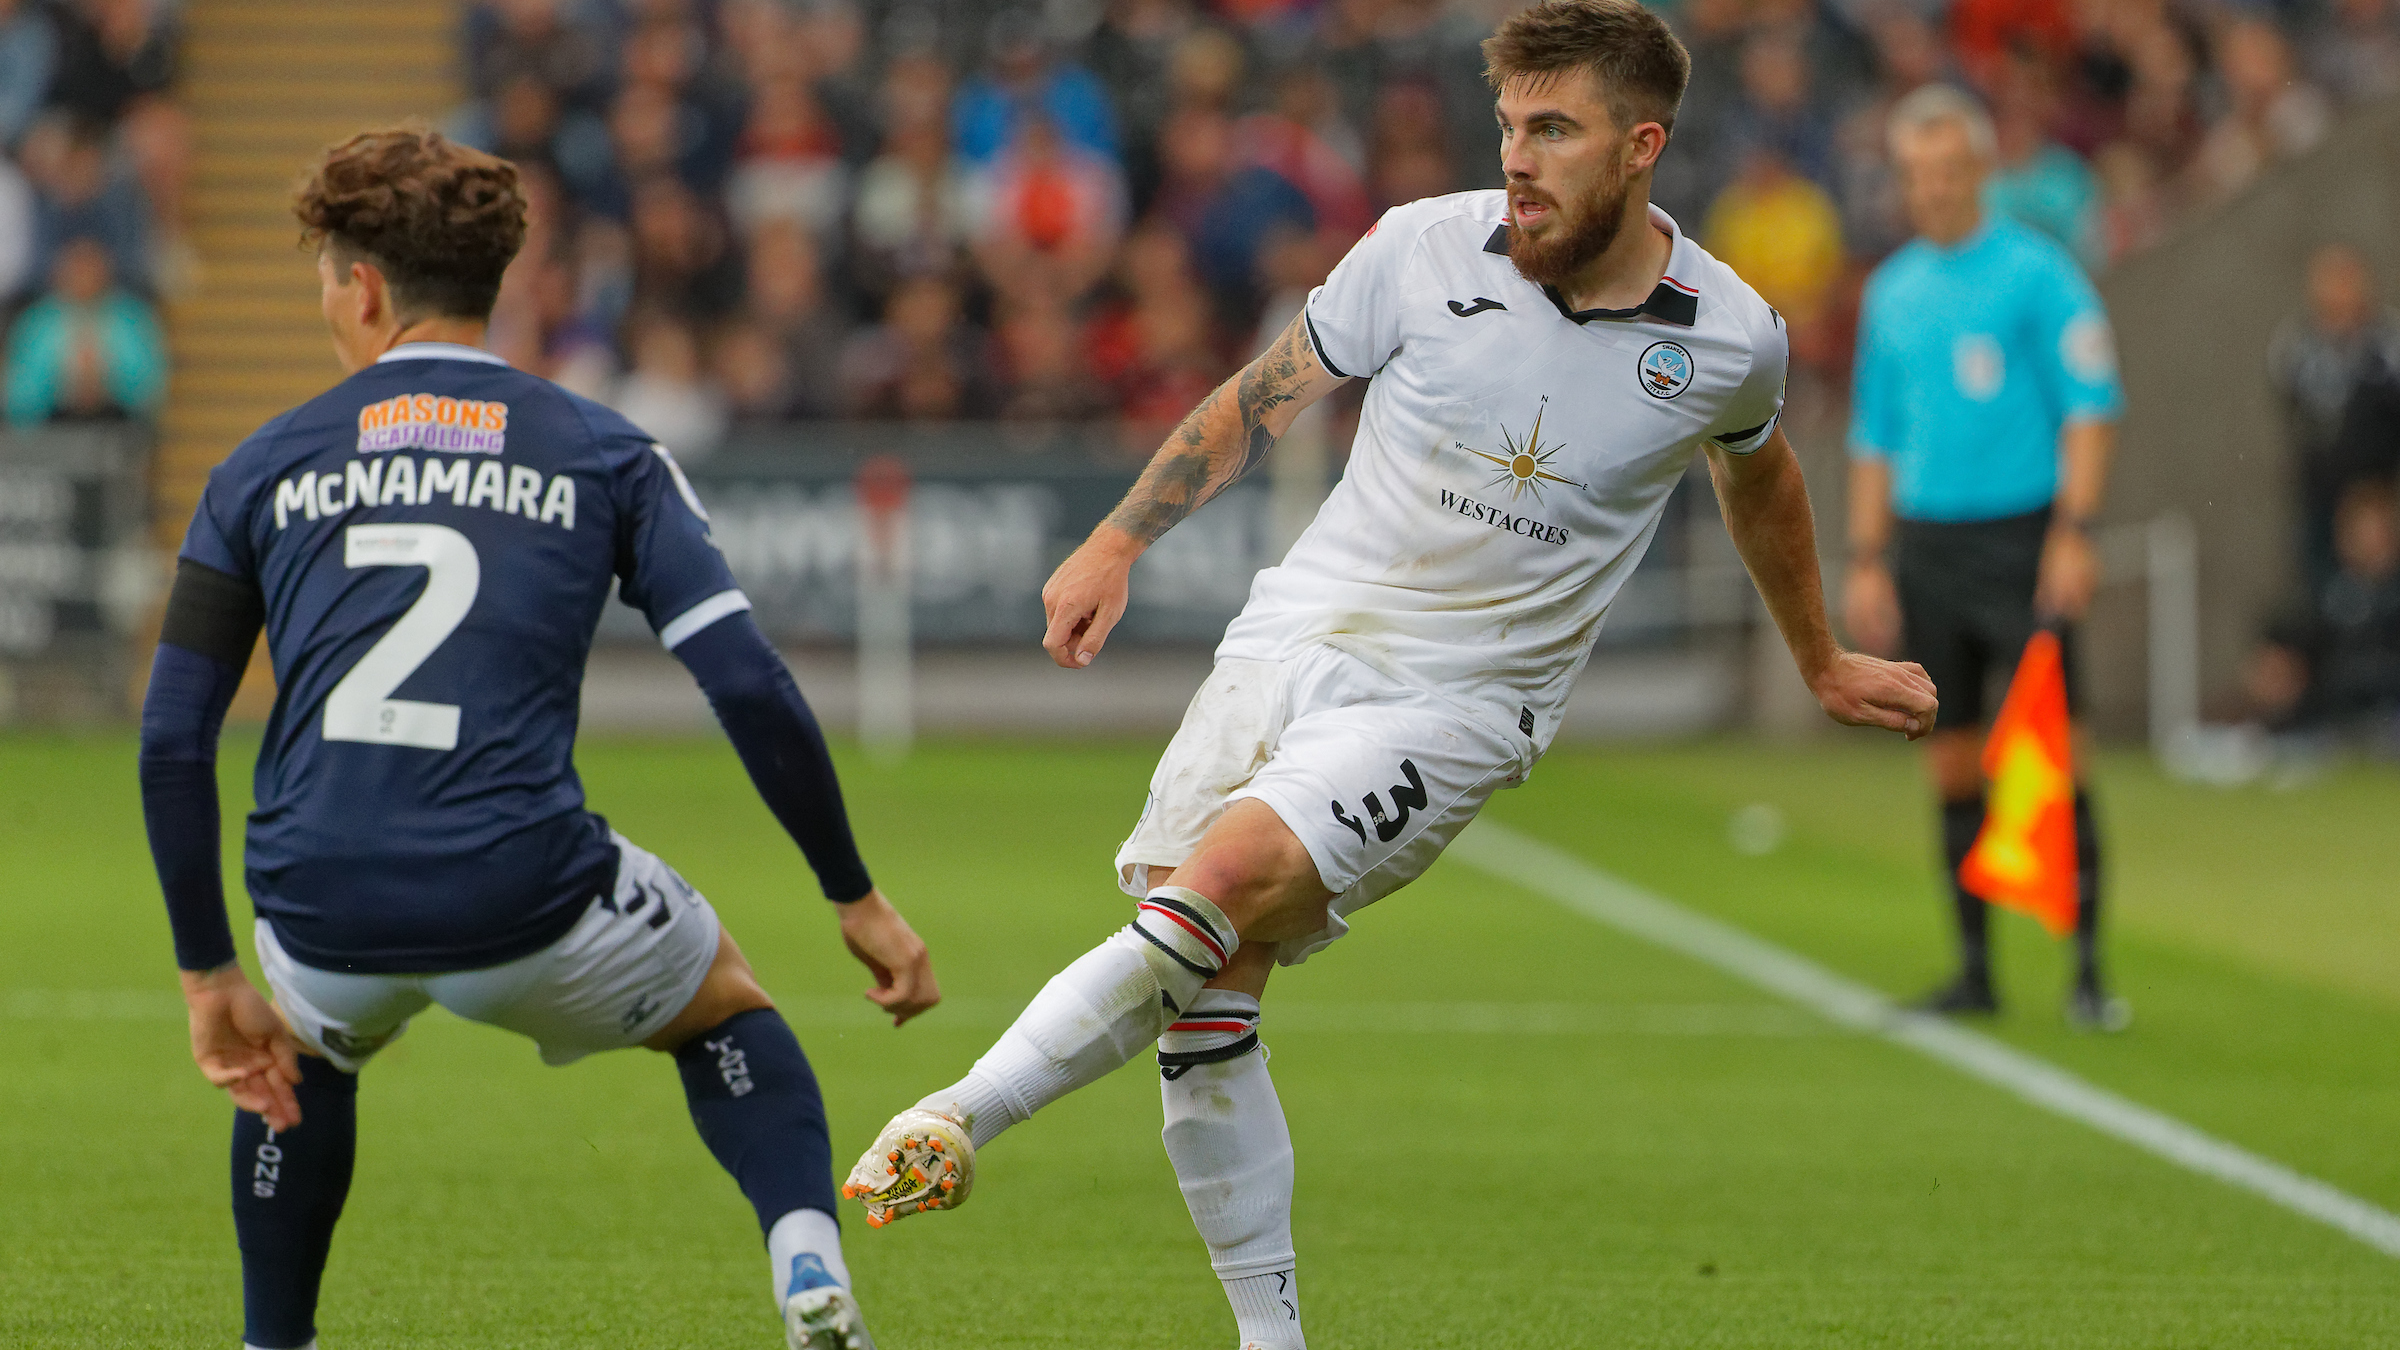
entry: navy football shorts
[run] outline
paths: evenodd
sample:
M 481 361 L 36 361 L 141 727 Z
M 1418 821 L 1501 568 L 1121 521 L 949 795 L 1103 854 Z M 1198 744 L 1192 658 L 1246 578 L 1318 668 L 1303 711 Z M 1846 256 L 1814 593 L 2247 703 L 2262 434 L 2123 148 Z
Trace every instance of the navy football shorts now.
M 1984 724 L 1996 711 L 2025 646 L 2038 627 L 2033 603 L 2039 564 L 2052 513 L 2047 508 L 2022 515 L 1974 522 L 1899 521 L 1893 570 L 1902 617 L 1904 658 L 1922 665 L 1935 684 L 1940 702 L 1936 729 L 1968 728 Z M 2079 710 L 2076 637 L 2071 625 L 2060 630 L 2070 709 Z

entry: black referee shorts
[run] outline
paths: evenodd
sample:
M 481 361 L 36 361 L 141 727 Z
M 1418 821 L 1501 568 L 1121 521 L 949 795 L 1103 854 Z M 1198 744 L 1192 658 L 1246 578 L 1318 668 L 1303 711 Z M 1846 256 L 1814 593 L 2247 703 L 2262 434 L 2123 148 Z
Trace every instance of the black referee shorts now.
M 1904 657 L 1923 666 L 1935 684 L 1939 700 L 1936 730 L 1982 725 L 1997 708 L 2025 646 L 2037 628 L 2034 599 L 2039 564 L 2052 513 L 2047 508 L 2023 515 L 1973 522 L 1898 521 L 1893 571 L 1901 608 Z M 2071 626 L 2060 631 L 2070 710 L 2079 709 L 2076 638 Z

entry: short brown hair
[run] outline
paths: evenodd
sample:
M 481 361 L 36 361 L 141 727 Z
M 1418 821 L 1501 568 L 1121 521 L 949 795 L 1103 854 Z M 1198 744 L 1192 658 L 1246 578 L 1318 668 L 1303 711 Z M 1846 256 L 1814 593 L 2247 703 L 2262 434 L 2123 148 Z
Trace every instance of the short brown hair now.
M 361 133 L 326 149 L 298 190 L 294 207 L 309 245 L 334 248 L 337 261 L 370 261 L 386 275 L 398 311 L 415 316 L 489 317 L 504 273 L 526 235 L 526 205 L 513 164 L 450 141 L 416 121 Z
M 1690 74 L 1690 59 L 1685 47 L 1661 18 L 1634 0 L 1543 0 L 1505 20 L 1480 46 L 1486 59 L 1485 78 L 1495 90 L 1519 76 L 1552 76 L 1585 69 L 1595 76 L 1621 132 L 1648 120 L 1658 122 L 1670 132 Z

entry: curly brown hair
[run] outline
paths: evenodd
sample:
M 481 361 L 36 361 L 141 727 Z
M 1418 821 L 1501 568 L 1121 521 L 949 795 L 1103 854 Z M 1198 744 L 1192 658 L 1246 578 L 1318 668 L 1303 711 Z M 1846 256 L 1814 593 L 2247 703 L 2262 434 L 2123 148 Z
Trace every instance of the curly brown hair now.
M 1621 133 L 1643 122 L 1656 121 L 1670 132 L 1690 75 L 1690 58 L 1682 43 L 1659 16 L 1634 0 L 1542 0 L 1502 22 L 1493 36 L 1480 45 L 1486 60 L 1486 79 L 1494 89 L 1519 76 L 1547 77 L 1579 69 L 1592 71 Z
M 368 261 L 383 272 L 402 316 L 489 317 L 504 273 L 526 238 L 526 206 L 515 165 L 450 141 L 418 121 L 362 132 L 326 149 L 297 190 L 294 206 L 308 246 L 332 249 L 336 263 Z

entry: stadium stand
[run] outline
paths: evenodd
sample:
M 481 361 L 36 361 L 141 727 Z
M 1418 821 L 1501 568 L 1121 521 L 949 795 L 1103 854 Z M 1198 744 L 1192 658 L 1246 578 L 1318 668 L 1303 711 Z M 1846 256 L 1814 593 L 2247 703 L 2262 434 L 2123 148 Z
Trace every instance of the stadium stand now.
M 334 377 L 285 205 L 290 179 L 318 147 L 364 125 L 418 113 L 524 161 L 544 209 L 533 247 L 512 275 L 495 341 L 512 359 L 628 409 L 697 461 L 722 437 L 755 451 L 865 444 L 898 419 L 969 460 L 1065 450 L 1130 466 L 1198 395 L 1242 360 L 1387 204 L 1489 180 L 1490 122 L 1474 44 L 1497 10 L 1428 0 L 1097 0 L 1025 10 L 994 0 L 924 5 L 883 0 L 407 0 L 337 7 L 293 0 L 0 0 L 0 320 L 7 332 L 0 396 L 12 424 L 100 418 L 159 433 L 149 475 L 155 542 L 172 542 L 208 469 L 250 428 Z M 2299 0 L 2270 7 L 2178 0 L 1682 0 L 1668 9 L 1696 60 L 1660 200 L 1795 320 L 1794 435 L 1811 456 L 1837 441 L 1857 286 L 1899 234 L 1876 122 L 1891 98 L 1931 78 L 1969 83 L 1993 104 L 2007 164 L 1994 199 L 2107 272 L 2228 212 L 2259 173 L 2323 140 L 2347 110 L 2400 92 L 2400 21 L 2390 0 Z M 2329 566 L 2331 498 L 2319 491 L 2302 524 L 2315 579 Z M 2231 672 L 2255 618 L 2240 639 L 2212 630 L 2210 669 Z M 1338 406 L 1325 440 L 1347 438 Z
M 1131 454 L 1255 347 L 1261 318 L 1280 317 L 1384 206 L 1490 181 L 1489 106 L 1475 45 L 1494 14 L 1427 1 L 1137 0 L 1033 10 L 765 0 L 511 0 L 467 7 L 462 48 L 470 101 L 449 119 L 455 135 L 532 165 L 548 218 L 509 287 L 498 342 L 512 358 L 646 417 L 697 456 L 737 424 L 839 417 L 1114 421 Z M 1994 106 L 2005 160 L 1994 204 L 2061 239 L 2098 270 L 2152 244 L 2176 217 L 2234 195 L 2267 165 L 2317 143 L 2338 107 L 2400 90 L 2400 35 L 2388 0 L 2264 10 L 2139 0 L 1956 0 L 1956 4 L 1687 0 L 1670 10 L 1695 55 L 1694 76 L 1658 198 L 1791 316 L 1803 365 L 1839 377 L 1860 278 L 1900 237 L 1879 125 L 1890 100 L 1930 79 L 1967 83 Z
M 195 129 L 186 226 L 206 264 L 168 314 L 173 378 L 154 484 L 161 543 L 178 539 L 209 469 L 259 423 L 319 391 L 340 374 L 325 340 L 313 273 L 294 252 L 299 233 L 290 211 L 291 185 L 321 147 L 362 127 L 435 107 L 450 88 L 452 6 L 430 0 L 388 0 L 377 4 L 320 5 L 301 0 L 187 1 L 179 96 Z

